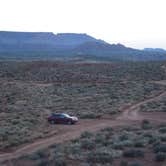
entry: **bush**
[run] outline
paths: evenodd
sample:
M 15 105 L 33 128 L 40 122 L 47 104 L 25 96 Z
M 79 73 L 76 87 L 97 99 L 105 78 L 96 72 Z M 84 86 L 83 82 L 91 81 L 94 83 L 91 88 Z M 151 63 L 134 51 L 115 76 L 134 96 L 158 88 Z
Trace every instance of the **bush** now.
M 147 132 L 143 134 L 143 137 L 149 138 L 153 138 L 154 134 L 154 133 L 151 132 Z
M 109 127 L 103 129 L 100 131 L 105 132 L 107 132 L 111 134 L 113 133 L 113 128 Z
M 76 153 L 76 155 L 80 153 L 81 149 L 80 148 L 80 144 L 76 143 L 75 144 L 71 144 L 65 148 L 65 151 L 66 153 L 75 155 Z
M 95 148 L 95 145 L 94 141 L 89 139 L 84 139 L 86 140 L 81 140 L 81 148 L 89 150 L 91 150 Z
M 128 149 L 130 150 L 126 150 L 123 152 L 123 156 L 126 157 L 133 157 L 131 158 L 138 157 L 144 157 L 144 151 L 140 150 L 132 149 Z
M 80 139 L 78 138 L 71 140 L 71 143 L 75 143 L 73 144 L 78 143 L 79 143 Z
M 43 158 L 47 155 L 43 152 L 45 151 L 37 151 L 36 154 L 41 158 Z
M 37 152 L 34 153 L 27 156 L 23 156 L 31 160 L 37 160 L 41 159 L 41 155 Z
M 162 135 L 161 137 L 160 135 L 160 139 L 162 142 L 166 142 L 166 135 Z
M 155 159 L 157 162 L 161 162 L 166 160 L 166 154 L 160 152 L 156 154 Z
M 124 149 L 124 147 L 129 147 L 133 146 L 133 141 L 129 140 L 125 140 L 127 141 L 115 142 L 112 147 L 115 149 Z
M 121 150 L 124 149 L 124 145 L 120 142 L 115 142 L 112 146 L 113 149 L 117 149 Z
M 140 162 L 134 161 L 136 162 L 129 163 L 128 166 L 145 166 Z
M 150 123 L 149 120 L 145 119 L 142 121 L 142 124 L 149 124 Z
M 56 158 L 54 161 L 55 165 L 58 166 L 67 166 L 67 165 L 66 161 L 62 158 Z
M 140 140 L 136 140 L 134 143 L 134 146 L 138 148 L 145 147 L 148 143 L 149 142 L 145 139 L 138 139 Z
M 123 152 L 120 150 L 111 150 L 109 151 L 111 156 L 113 157 L 111 158 L 120 158 L 122 156 Z
M 148 142 L 149 144 L 153 144 L 153 145 L 159 142 L 159 139 L 157 137 L 153 137 L 151 138 L 150 138 Z
M 125 133 L 123 133 L 123 134 L 119 136 L 119 140 L 122 141 L 128 140 L 129 138 L 129 136 Z
M 84 114 L 80 115 L 80 118 L 83 119 L 92 119 L 101 118 L 102 115 L 100 114 L 90 113 L 86 113 L 88 114 Z
M 37 166 L 45 166 L 49 165 L 49 161 L 41 159 L 38 163 Z
M 151 129 L 152 127 L 149 121 L 147 120 L 143 120 L 142 123 L 142 129 L 147 130 L 147 129 Z
M 102 163 L 103 164 L 108 163 L 112 163 L 113 161 L 113 159 L 111 155 L 109 154 L 111 153 L 99 151 L 94 151 L 96 152 L 90 152 L 87 157 L 87 162 L 92 163 Z
M 98 144 L 101 144 L 99 143 L 103 144 L 105 141 L 105 136 L 103 134 L 99 133 L 97 134 L 96 134 L 94 142 Z
M 90 138 L 94 135 L 93 134 L 87 131 L 86 131 L 81 134 L 81 138 Z
M 154 148 L 154 152 L 156 153 L 161 152 L 166 152 L 166 144 L 158 144 L 160 145 L 156 145 Z
M 120 164 L 120 166 L 128 166 L 128 162 L 126 161 L 121 161 Z
M 166 133 L 166 127 L 163 127 L 159 129 L 159 132 L 162 133 Z

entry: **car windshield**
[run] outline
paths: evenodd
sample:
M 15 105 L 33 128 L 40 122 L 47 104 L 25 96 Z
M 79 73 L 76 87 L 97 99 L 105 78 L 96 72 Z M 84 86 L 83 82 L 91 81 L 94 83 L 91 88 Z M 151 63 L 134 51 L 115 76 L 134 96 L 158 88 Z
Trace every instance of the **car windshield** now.
M 61 114 L 65 117 L 71 117 L 67 114 Z
M 52 113 L 52 116 L 56 116 L 57 117 L 62 115 L 60 114 Z

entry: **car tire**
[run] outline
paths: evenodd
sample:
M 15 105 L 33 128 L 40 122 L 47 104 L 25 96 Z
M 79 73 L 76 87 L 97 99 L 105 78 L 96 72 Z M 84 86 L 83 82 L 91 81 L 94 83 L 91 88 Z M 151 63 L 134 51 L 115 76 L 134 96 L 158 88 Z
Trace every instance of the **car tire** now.
M 55 124 L 55 121 L 53 120 L 50 121 L 51 124 Z
M 73 124 L 72 121 L 68 121 L 68 125 L 72 125 Z

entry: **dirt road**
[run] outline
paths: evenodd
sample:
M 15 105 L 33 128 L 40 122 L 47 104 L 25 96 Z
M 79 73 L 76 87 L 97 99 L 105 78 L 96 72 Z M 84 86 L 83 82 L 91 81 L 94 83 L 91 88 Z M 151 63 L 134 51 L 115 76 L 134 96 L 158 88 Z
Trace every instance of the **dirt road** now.
M 144 114 L 139 114 L 138 110 L 141 105 L 157 100 L 165 96 L 166 96 L 166 92 L 164 92 L 154 97 L 138 103 L 127 107 L 122 110 L 122 114 L 118 116 L 115 120 L 109 119 L 80 120 L 78 124 L 76 125 L 71 126 L 67 125 L 57 125 L 56 128 L 59 128 L 61 132 L 51 137 L 40 140 L 35 141 L 37 142 L 30 143 L 26 145 L 18 147 L 17 149 L 11 152 L 7 153 L 1 153 L 0 156 L 0 161 L 8 160 L 12 159 L 17 158 L 23 155 L 30 154 L 38 150 L 46 148 L 51 145 L 58 143 L 62 143 L 62 142 L 71 140 L 80 136 L 81 133 L 85 131 L 95 132 L 103 128 L 108 127 L 112 127 L 119 126 L 123 125 L 134 124 L 145 118 L 147 119 L 160 120 L 161 122 L 161 118 L 156 119 L 156 116 L 153 116 L 153 112 L 145 116 Z
M 121 115 L 117 117 L 117 120 L 141 120 L 146 118 L 147 119 L 153 119 L 153 116 L 150 115 L 154 113 L 149 113 L 149 116 L 145 117 L 145 114 L 140 114 L 139 112 L 139 108 L 140 106 L 150 102 L 158 100 L 163 97 L 166 96 L 166 92 L 162 92 L 162 93 L 154 97 L 143 101 L 136 104 L 132 105 L 128 107 L 124 110 L 123 110 Z

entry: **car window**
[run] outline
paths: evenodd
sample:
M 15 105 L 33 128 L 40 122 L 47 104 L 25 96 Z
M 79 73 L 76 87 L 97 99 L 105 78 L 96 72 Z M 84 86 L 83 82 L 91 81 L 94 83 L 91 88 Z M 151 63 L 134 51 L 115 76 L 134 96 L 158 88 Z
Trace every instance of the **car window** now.
M 67 114 L 63 114 L 63 116 L 68 118 L 71 117 Z
M 60 115 L 58 114 L 51 114 L 55 117 L 60 117 Z
M 60 115 L 61 118 L 65 118 L 66 116 L 63 114 Z

